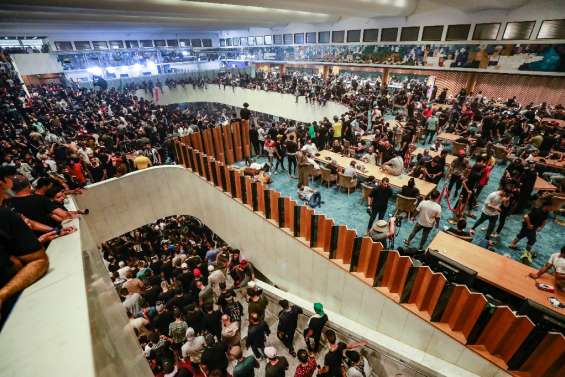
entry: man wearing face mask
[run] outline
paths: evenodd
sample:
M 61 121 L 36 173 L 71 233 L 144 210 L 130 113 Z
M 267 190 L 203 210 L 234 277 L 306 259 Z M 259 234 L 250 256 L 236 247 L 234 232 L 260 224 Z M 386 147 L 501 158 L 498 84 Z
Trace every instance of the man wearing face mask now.
M 21 291 L 32 284 L 44 275 L 47 271 L 49 262 L 45 251 L 35 235 L 23 220 L 21 216 L 10 209 L 1 204 L 10 192 L 13 184 L 12 179 L 17 173 L 14 167 L 2 166 L 0 170 L 0 305 L 1 311 L 0 330 L 6 317 Z

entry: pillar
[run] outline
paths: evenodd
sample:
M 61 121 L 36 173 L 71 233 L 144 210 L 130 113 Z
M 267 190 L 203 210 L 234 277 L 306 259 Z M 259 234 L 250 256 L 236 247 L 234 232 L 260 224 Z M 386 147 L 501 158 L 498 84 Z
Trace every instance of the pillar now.
M 389 80 L 389 76 L 390 70 L 388 67 L 385 67 L 383 71 L 383 76 L 382 83 L 388 85 Z
M 466 89 L 467 93 L 473 92 L 476 86 L 478 79 L 478 74 L 476 73 L 470 73 L 467 79 L 466 84 Z

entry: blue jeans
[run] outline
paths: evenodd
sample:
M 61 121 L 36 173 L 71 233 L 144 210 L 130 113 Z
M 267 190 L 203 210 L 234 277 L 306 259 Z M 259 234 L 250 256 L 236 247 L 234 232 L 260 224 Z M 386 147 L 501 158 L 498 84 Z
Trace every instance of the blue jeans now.
M 309 206 L 312 208 L 316 208 L 320 206 L 321 204 L 321 194 L 318 192 L 314 192 L 310 198 L 308 202 L 308 206 Z

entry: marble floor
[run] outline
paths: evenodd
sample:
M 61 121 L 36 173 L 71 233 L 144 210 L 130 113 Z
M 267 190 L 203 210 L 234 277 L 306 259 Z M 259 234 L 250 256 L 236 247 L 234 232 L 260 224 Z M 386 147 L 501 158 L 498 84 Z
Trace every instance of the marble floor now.
M 333 186 L 328 187 L 315 182 L 310 185 L 321 192 L 323 205 L 315 211 L 330 217 L 338 224 L 344 224 L 362 234 L 366 232 L 369 216 L 366 209 L 366 202 L 362 201 L 361 190 L 359 189 L 349 195 L 345 192 L 340 191 Z M 537 256 L 533 261 L 532 266 L 537 268 L 543 266 L 551 254 L 561 250 L 565 230 L 551 217 L 538 235 L 537 241 L 533 248 Z M 507 246 L 520 230 L 523 215 L 510 215 L 499 237 L 493 239 L 496 243 L 493 249 L 498 253 L 510 256 L 518 261 L 526 245 L 525 238 L 520 242 L 518 250 L 512 250 Z M 273 182 L 269 186 L 278 191 L 284 196 L 288 196 L 301 203 L 296 193 L 297 180 L 290 178 L 287 172 L 278 171 L 272 175 Z M 477 218 L 480 216 L 480 210 L 487 195 L 496 190 L 506 166 L 505 164 L 497 164 L 492 171 L 489 182 L 482 191 L 478 199 L 479 207 L 473 211 Z M 404 219 L 395 240 L 395 247 L 403 246 L 403 241 L 407 239 L 415 223 Z M 440 224 L 440 229 L 451 226 L 447 221 L 452 215 L 444 198 L 441 204 L 443 209 Z M 480 230 L 485 227 L 488 222 L 484 222 L 477 230 L 473 242 L 477 243 L 484 238 L 484 231 Z M 395 209 L 395 201 L 393 197 L 389 202 L 386 218 L 391 217 Z M 438 231 L 435 227 L 429 237 L 426 247 Z M 420 239 L 421 232 L 412 242 L 412 246 L 417 246 Z M 470 228 L 476 220 L 468 216 L 467 221 Z M 446 183 L 443 179 L 438 186 L 438 190 L 442 189 Z M 261 162 L 266 161 L 263 157 L 257 159 Z

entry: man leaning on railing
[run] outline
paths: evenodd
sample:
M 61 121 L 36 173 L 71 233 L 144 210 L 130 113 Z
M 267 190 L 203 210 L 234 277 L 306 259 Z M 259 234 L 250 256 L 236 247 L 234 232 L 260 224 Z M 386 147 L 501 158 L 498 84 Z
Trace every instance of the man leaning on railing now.
M 8 166 L 0 166 L 0 306 L 1 310 L 0 325 L 0 330 L 6 317 L 21 291 L 32 284 L 44 275 L 48 269 L 49 261 L 44 249 L 38 239 L 19 214 L 6 207 L 2 206 L 5 197 L 5 193 L 11 191 L 12 179 L 17 173 L 14 167 Z

